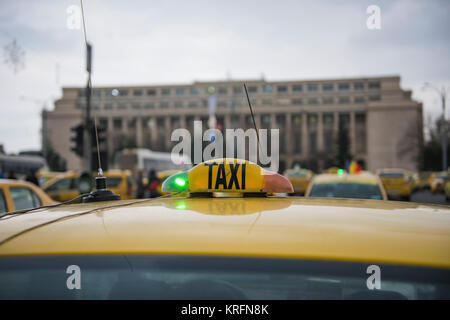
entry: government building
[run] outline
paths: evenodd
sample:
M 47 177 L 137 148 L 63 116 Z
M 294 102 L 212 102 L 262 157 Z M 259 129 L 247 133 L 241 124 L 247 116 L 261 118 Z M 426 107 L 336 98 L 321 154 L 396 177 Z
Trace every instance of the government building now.
M 353 159 L 360 162 L 368 170 L 374 171 L 379 168 L 392 167 L 418 170 L 419 152 L 423 139 L 422 104 L 411 99 L 411 91 L 401 89 L 399 76 L 382 77 L 311 80 L 267 81 L 263 80 L 194 82 L 189 84 L 169 85 L 102 87 L 94 87 L 91 100 L 91 114 L 97 118 L 100 125 L 106 127 L 108 161 L 112 162 L 117 151 L 126 148 L 146 148 L 156 151 L 170 152 L 175 143 L 170 140 L 172 131 L 178 128 L 185 128 L 193 132 L 193 120 L 202 120 L 204 131 L 208 126 L 208 99 L 215 95 L 217 127 L 223 130 L 229 128 L 254 128 L 243 86 L 244 81 L 248 89 L 257 127 L 261 129 L 278 128 L 280 140 L 280 172 L 297 164 L 318 172 L 333 165 L 337 155 L 339 130 L 345 128 L 348 139 L 348 151 Z M 67 169 L 81 170 L 83 162 L 71 149 L 71 128 L 84 121 L 86 106 L 85 88 L 77 87 L 62 88 L 62 97 L 55 102 L 54 110 L 42 112 L 42 142 L 44 151 L 51 149 L 67 161 Z

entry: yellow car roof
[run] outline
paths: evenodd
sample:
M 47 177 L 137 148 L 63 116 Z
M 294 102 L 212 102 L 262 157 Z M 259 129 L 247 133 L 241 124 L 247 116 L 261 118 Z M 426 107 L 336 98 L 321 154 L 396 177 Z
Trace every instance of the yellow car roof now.
M 373 200 L 311 199 L 293 197 L 275 198 L 168 198 L 67 205 L 48 210 L 1 218 L 0 223 L 0 256 L 31 255 L 107 254 L 170 254 L 251 256 L 339 260 L 433 266 L 450 268 L 450 211 L 448 207 Z

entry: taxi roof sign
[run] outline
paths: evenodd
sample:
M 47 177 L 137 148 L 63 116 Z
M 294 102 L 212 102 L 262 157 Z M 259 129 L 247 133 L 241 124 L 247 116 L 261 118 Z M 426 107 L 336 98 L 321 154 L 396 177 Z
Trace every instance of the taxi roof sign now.
M 199 164 L 188 171 L 176 173 L 165 180 L 162 186 L 162 192 L 182 192 L 199 193 L 222 192 L 261 193 L 292 193 L 293 189 L 292 185 L 288 179 L 279 174 L 264 169 L 252 162 L 239 159 L 227 158 L 210 160 Z

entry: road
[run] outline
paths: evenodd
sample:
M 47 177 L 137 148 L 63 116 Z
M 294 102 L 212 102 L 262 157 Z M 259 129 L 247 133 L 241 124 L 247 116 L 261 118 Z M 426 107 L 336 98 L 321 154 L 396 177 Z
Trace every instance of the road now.
M 450 202 L 446 202 L 444 194 L 432 194 L 430 190 L 422 190 L 414 193 L 411 197 L 411 202 L 426 203 L 448 205 L 450 206 Z

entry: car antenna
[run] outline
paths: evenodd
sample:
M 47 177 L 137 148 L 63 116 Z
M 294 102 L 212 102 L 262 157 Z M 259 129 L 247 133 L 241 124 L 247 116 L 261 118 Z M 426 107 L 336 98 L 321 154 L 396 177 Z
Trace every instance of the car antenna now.
M 249 108 L 250 110 L 253 123 L 256 133 L 258 145 L 259 148 L 261 148 L 259 137 L 259 132 L 255 121 L 253 112 L 251 104 L 249 97 L 247 88 L 245 82 L 243 85 L 244 87 L 247 99 Z
M 84 203 L 116 200 L 120 200 L 120 196 L 107 189 L 107 185 L 106 178 L 103 174 L 101 163 L 100 153 L 99 148 L 97 127 L 96 122 L 96 118 L 94 115 L 94 125 L 96 141 L 96 146 L 98 158 L 98 175 L 95 179 L 95 190 L 91 192 L 86 196 L 82 198 L 82 202 Z M 82 16 L 83 24 L 84 38 L 87 49 L 89 46 L 87 40 L 83 4 L 83 0 L 80 0 Z M 92 90 L 92 86 L 90 72 L 88 80 L 90 90 Z M 90 127 L 90 119 L 88 119 L 88 124 Z M 88 151 L 91 152 L 91 150 Z

